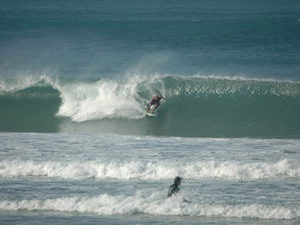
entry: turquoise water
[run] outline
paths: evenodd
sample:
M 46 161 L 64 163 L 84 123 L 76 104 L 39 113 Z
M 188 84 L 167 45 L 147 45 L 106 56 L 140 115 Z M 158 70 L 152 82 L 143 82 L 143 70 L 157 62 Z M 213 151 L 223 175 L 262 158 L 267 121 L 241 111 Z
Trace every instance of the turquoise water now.
M 73 1 L 72 4 L 66 1 L 48 1 L 42 3 L 37 1 L 1 1 L 0 70 L 0 131 L 43 132 L 92 132 L 103 133 L 201 137 L 238 137 L 299 138 L 299 77 L 300 66 L 299 15 L 300 6 L 298 1 L 267 1 L 247 1 L 190 1 L 186 3 L 179 1 L 109 1 Z M 157 120 L 152 122 L 144 114 L 145 106 L 155 92 L 164 95 L 167 99 L 161 106 Z
M 300 72 L 300 4 L 298 0 L 264 0 L 260 1 L 214 0 L 152 0 L 84 0 L 61 1 L 57 0 L 0 0 L 0 224 L 215 224 L 299 224 L 299 202 Z M 155 93 L 165 96 L 155 118 L 145 116 L 146 104 Z M 177 175 L 184 177 L 181 193 L 173 198 L 166 198 L 167 190 Z M 191 204 L 184 203 L 183 198 L 191 200 Z
M 249 77 L 286 79 L 299 80 L 299 54 L 300 50 L 299 31 L 299 1 L 291 0 L 287 3 L 281 0 L 247 1 L 191 1 L 187 3 L 180 1 L 118 1 L 56 1 L 41 2 L 37 1 L 15 1 L 1 1 L 1 55 L 1 76 L 11 76 L 29 74 L 39 75 L 46 72 L 52 75 L 74 77 L 83 79 L 87 77 L 95 77 L 99 79 L 103 77 L 122 76 L 128 72 L 131 77 L 133 72 L 150 76 L 156 73 L 163 74 L 193 75 L 198 74 L 209 75 L 214 74 L 219 75 L 237 76 L 241 75 Z
M 158 76 L 154 78 L 138 77 L 120 80 L 91 80 L 87 81 L 50 79 L 48 76 L 41 79 L 34 79 L 24 78 L 19 87 L 14 83 L 10 84 L 6 83 L 7 91 L 0 98 L 0 113 L 1 131 L 57 132 L 66 133 L 78 132 L 91 133 L 110 133 L 128 135 L 184 136 L 195 137 L 249 137 L 272 138 L 300 138 L 300 82 L 244 79 L 234 79 L 215 77 L 206 78 L 197 76 L 192 77 Z M 145 113 L 145 106 L 154 92 L 159 92 L 167 99 L 161 101 L 161 105 L 155 118 L 147 117 Z

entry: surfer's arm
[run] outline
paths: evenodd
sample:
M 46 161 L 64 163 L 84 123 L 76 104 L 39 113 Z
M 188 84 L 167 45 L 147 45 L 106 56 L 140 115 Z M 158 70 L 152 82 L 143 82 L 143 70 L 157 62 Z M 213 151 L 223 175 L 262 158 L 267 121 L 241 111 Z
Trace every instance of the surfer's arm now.
M 186 203 L 191 204 L 192 202 L 188 200 L 184 199 L 183 198 L 183 202 Z

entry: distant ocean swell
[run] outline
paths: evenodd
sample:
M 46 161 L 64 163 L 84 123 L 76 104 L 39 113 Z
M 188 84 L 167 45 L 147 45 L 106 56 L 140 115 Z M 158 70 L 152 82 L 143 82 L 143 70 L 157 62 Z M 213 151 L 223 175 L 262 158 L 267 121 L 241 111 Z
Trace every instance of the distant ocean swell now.
M 204 77 L 199 76 L 189 77 L 156 75 L 151 78 L 147 77 L 133 76 L 124 81 L 116 79 L 88 80 L 66 80 L 44 76 L 36 78 L 26 77 L 13 80 L 0 81 L 0 131 L 58 132 L 63 131 L 82 131 L 121 133 L 126 130 L 128 134 L 175 136 L 248 137 L 275 137 L 300 138 L 300 82 L 236 78 Z M 145 106 L 154 93 L 158 93 L 166 97 L 166 101 L 162 100 L 156 119 L 145 117 Z

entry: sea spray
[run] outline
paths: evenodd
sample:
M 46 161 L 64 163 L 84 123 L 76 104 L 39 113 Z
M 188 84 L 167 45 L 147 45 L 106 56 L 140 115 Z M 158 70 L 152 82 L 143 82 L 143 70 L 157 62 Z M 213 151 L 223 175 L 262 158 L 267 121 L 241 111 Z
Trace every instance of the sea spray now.
M 125 131 L 129 134 L 206 137 L 277 137 L 299 138 L 300 124 L 299 118 L 300 86 L 299 82 L 269 80 L 249 79 L 240 77 L 232 78 L 223 78 L 214 76 L 206 77 L 201 76 L 187 77 L 156 74 L 154 77 L 127 75 L 127 79 L 123 80 L 114 79 L 84 80 L 59 79 L 48 76 L 22 78 L 25 86 L 18 85 L 23 82 L 17 81 L 15 87 L 13 80 L 2 82 L 2 87 L 0 99 L 0 104 L 3 112 L 0 111 L 0 117 L 3 121 L 0 129 L 14 131 L 31 131 L 72 132 L 81 130 L 101 133 L 105 132 L 121 134 Z M 158 117 L 150 122 L 145 114 L 146 104 L 156 92 L 167 99 L 161 101 L 161 105 L 158 111 Z M 22 121 L 27 121 L 34 126 L 20 123 L 14 123 L 15 119 Z M 20 113 L 19 107 L 33 110 Z M 31 118 L 40 118 L 39 123 L 35 123 Z

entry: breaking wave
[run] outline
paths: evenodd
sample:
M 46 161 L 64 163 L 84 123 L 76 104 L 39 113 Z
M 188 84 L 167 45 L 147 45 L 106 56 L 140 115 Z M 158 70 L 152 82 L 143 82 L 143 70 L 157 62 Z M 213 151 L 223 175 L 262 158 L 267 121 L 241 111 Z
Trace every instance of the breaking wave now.
M 92 197 L 82 197 L 72 196 L 41 200 L 42 199 L 22 200 L 18 201 L 2 200 L 0 202 L 0 209 L 14 211 L 20 210 L 35 211 L 48 211 L 69 212 L 92 213 L 100 215 L 125 215 L 140 214 L 184 216 L 228 217 L 266 219 L 297 219 L 300 215 L 300 209 L 296 207 L 278 206 L 274 205 L 250 204 L 227 205 L 221 204 L 214 204 L 196 203 L 187 204 L 182 201 L 183 197 L 181 195 L 171 199 L 165 197 L 165 193 L 157 192 L 148 195 L 138 192 L 132 196 L 120 195 L 112 196 L 114 195 L 103 194 Z
M 139 161 L 128 161 L 124 162 L 120 161 L 103 162 L 99 161 L 79 162 L 80 161 L 64 162 L 52 162 L 54 161 L 41 162 L 21 160 L 5 161 L 0 161 L 0 177 L 24 177 L 41 176 L 53 178 L 68 179 L 86 179 L 90 178 L 101 179 L 125 179 L 152 180 L 169 179 L 179 174 L 179 175 L 189 179 L 212 179 L 216 178 L 221 179 L 251 180 L 262 179 L 277 179 L 300 178 L 300 167 L 296 161 L 284 159 L 273 163 L 255 162 L 243 164 L 233 161 L 227 161 L 223 162 L 215 161 L 203 161 L 182 163 L 164 160 L 160 163 Z
M 300 82 L 261 80 L 238 78 L 204 77 L 199 76 L 189 77 L 155 75 L 151 78 L 138 76 L 132 76 L 125 79 L 79 80 L 58 79 L 42 76 L 37 78 L 25 77 L 15 80 L 0 81 L 0 105 L 3 110 L 0 111 L 0 120 L 3 120 L 1 131 L 48 131 L 52 132 L 80 130 L 86 124 L 85 131 L 90 129 L 88 122 L 98 123 L 98 130 L 93 128 L 93 132 L 107 132 L 116 133 L 124 131 L 134 134 L 176 136 L 248 137 L 290 137 L 299 138 L 300 125 Z M 149 120 L 145 115 L 145 106 L 149 100 L 156 93 L 165 96 L 167 101 L 162 101 L 155 123 L 160 125 L 155 133 L 148 124 Z M 16 119 L 22 121 L 30 121 L 27 123 L 13 123 Z M 30 110 L 20 110 L 25 108 Z

